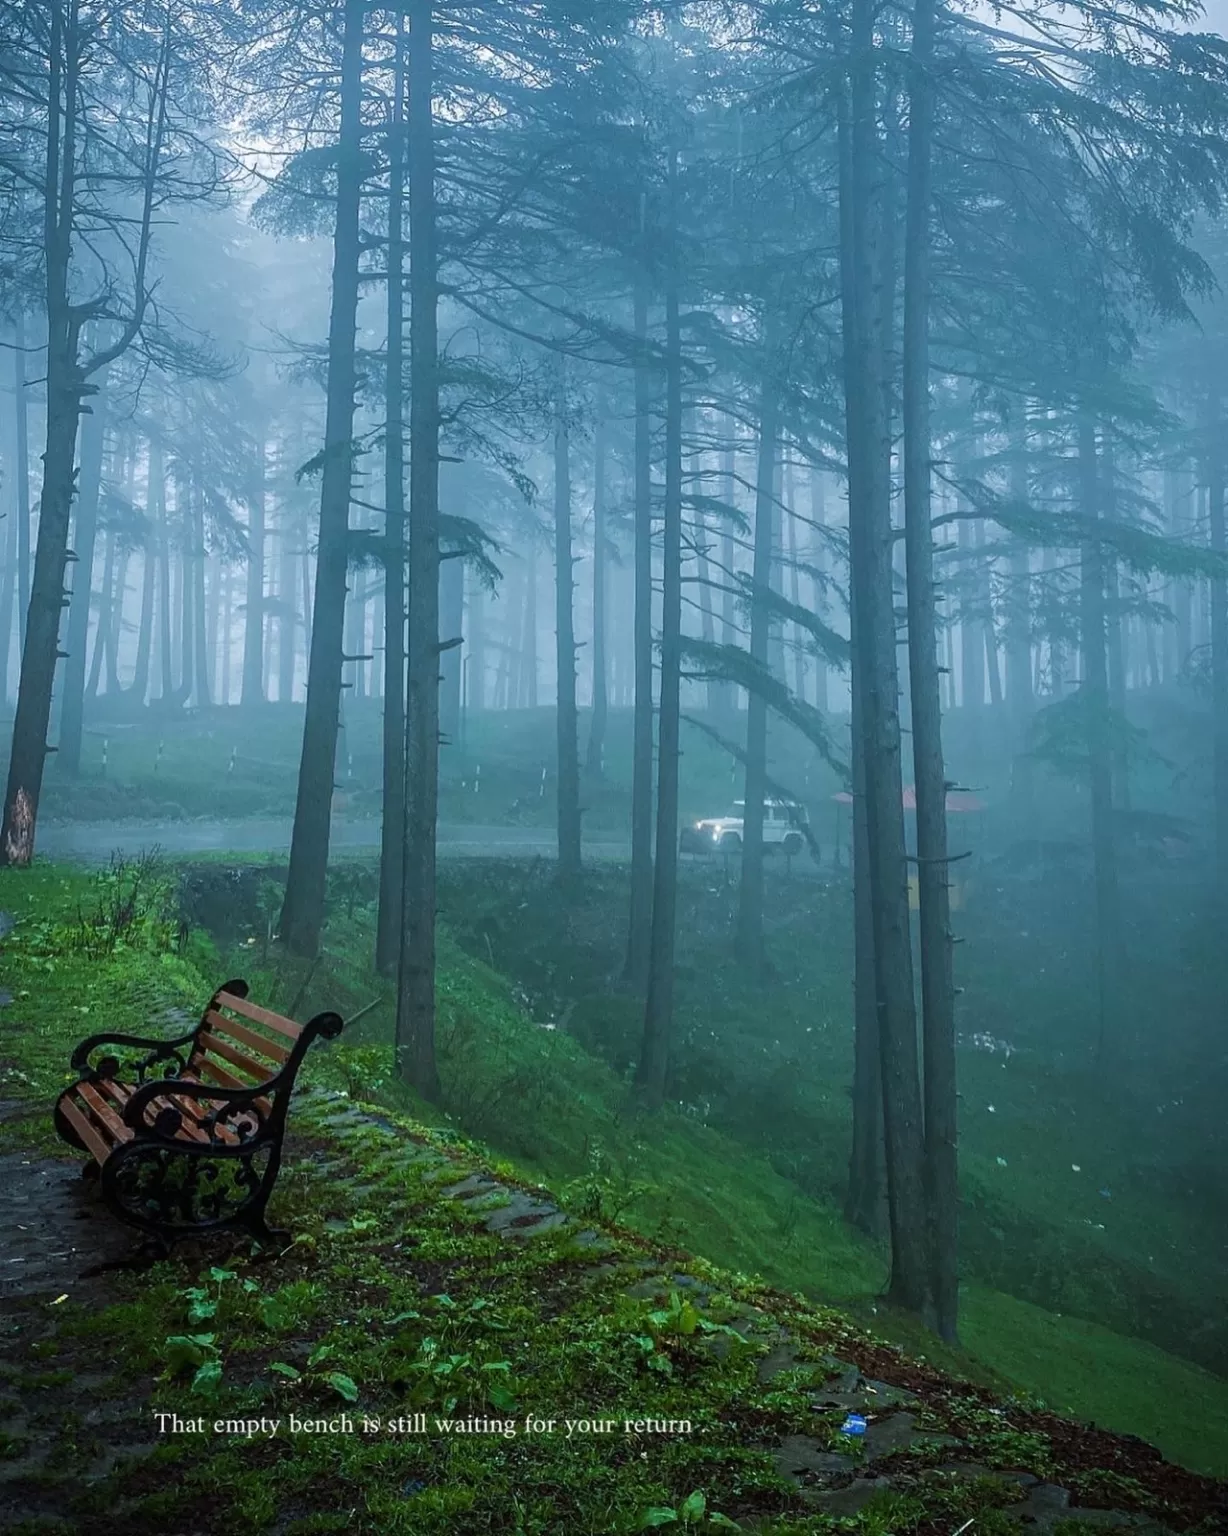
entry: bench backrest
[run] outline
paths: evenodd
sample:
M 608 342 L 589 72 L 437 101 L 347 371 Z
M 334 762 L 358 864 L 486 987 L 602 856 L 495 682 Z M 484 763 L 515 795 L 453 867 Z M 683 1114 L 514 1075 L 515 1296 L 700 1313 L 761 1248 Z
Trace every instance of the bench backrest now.
M 201 1080 L 227 1089 L 247 1089 L 268 1082 L 282 1071 L 304 1032 L 298 1023 L 247 1001 L 245 983 L 231 983 L 216 992 L 203 1016 L 187 1070 Z

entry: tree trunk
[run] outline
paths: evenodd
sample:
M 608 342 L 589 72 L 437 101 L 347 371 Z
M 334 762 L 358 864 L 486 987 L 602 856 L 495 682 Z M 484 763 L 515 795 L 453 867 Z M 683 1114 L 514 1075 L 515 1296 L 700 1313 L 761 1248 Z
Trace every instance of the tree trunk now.
M 669 263 L 665 289 L 666 361 L 664 522 L 663 531 L 663 585 L 656 836 L 645 1018 L 641 1056 L 636 1081 L 647 1108 L 656 1109 L 664 1103 L 673 1005 L 678 845 L 678 784 L 680 737 L 682 514 L 682 367 L 674 213 L 677 171 L 677 153 L 670 150 L 667 189 L 670 210 Z
M 124 624 L 124 614 L 127 592 L 127 576 L 131 555 L 127 548 L 120 547 L 117 551 L 117 564 L 105 655 L 107 678 L 103 692 L 107 695 L 119 694 L 122 690 L 119 669 L 119 660 Z
M 746 747 L 741 868 L 736 936 L 737 951 L 744 964 L 757 971 L 763 964 L 764 805 L 767 773 L 767 703 L 761 689 L 750 689 L 746 717 Z M 750 651 L 752 665 L 767 670 L 772 628 L 770 598 L 775 541 L 776 481 L 779 427 L 774 338 L 769 332 L 763 339 L 764 358 L 759 409 L 759 432 L 753 552 Z
M 1211 673 L 1213 724 L 1213 801 L 1215 856 L 1220 899 L 1228 902 L 1228 585 L 1222 575 L 1213 575 L 1210 580 Z M 1218 397 L 1211 401 L 1207 451 L 1209 535 L 1211 548 L 1222 559 L 1228 551 L 1226 532 L 1224 454 L 1222 439 L 1224 427 L 1222 408 Z
M 634 433 L 633 456 L 634 500 L 634 676 L 630 904 L 624 979 L 639 989 L 647 986 L 653 903 L 653 694 L 652 569 L 651 378 L 647 351 L 648 329 L 648 281 L 642 276 L 637 282 L 634 298 L 634 330 L 639 347 L 634 374 Z
M 290 511 L 283 503 L 279 531 L 279 552 L 277 589 L 280 614 L 278 624 L 278 674 L 277 697 L 279 702 L 286 703 L 292 701 L 297 659 L 297 638 L 298 614 L 296 561 Z
M 17 537 L 18 611 L 20 646 L 24 647 L 27 617 L 31 586 L 31 527 L 29 486 L 28 407 L 24 317 L 19 312 L 14 321 L 15 463 Z
M 1084 542 L 1081 554 L 1080 619 L 1083 660 L 1083 703 L 1087 734 L 1097 941 L 1096 950 L 1098 1014 L 1097 1057 L 1103 1060 L 1107 1044 L 1108 1024 L 1114 1009 L 1120 955 L 1120 931 L 1115 839 L 1113 824 L 1112 768 L 1106 647 L 1104 560 L 1101 543 L 1093 537 Z M 1095 423 L 1084 413 L 1080 416 L 1078 430 L 1078 462 L 1080 497 L 1084 518 L 1097 519 L 1100 515 L 1100 491 Z
M 232 658 L 233 599 L 234 587 L 231 569 L 219 560 L 218 577 L 221 589 L 220 598 L 221 650 L 219 666 L 220 670 L 215 691 L 220 704 L 226 708 L 230 705 Z
M 142 592 L 133 680 L 129 690 L 138 707 L 143 707 L 148 700 L 153 642 L 156 589 L 158 533 L 163 516 L 162 503 L 163 491 L 160 449 L 151 440 L 148 452 L 146 482 L 146 518 L 148 531 L 142 557 Z
M 531 534 L 526 558 L 524 624 L 521 652 L 521 684 L 520 691 L 521 707 L 531 710 L 538 709 L 537 594 L 538 576 L 536 548 Z
M 14 626 L 18 605 L 18 494 L 8 462 L 10 445 L 6 442 L 0 450 L 3 454 L 4 481 L 6 488 L 12 487 L 12 494 L 6 498 L 6 513 L 2 530 L 4 539 L 4 560 L 2 578 L 0 582 L 0 707 L 8 708 L 9 696 L 10 659 L 16 649 L 19 660 L 20 646 L 14 646 Z M 15 462 L 15 443 L 11 454 Z
M 175 689 L 172 592 L 172 555 L 165 479 L 162 470 L 162 454 L 160 444 L 156 449 L 158 455 L 159 515 L 158 536 L 159 600 L 160 700 L 168 703 L 175 697 Z
M 593 577 L 592 664 L 592 707 L 586 755 L 586 772 L 590 779 L 600 781 L 603 776 L 604 747 L 608 716 L 608 667 L 606 645 L 606 463 L 606 426 L 604 414 L 599 414 L 594 433 Z
M 437 319 L 438 289 L 435 213 L 435 151 L 433 121 L 432 10 L 430 0 L 410 0 L 409 112 L 411 340 L 409 563 L 409 635 L 403 948 L 400 958 L 396 1030 L 399 1074 L 425 1098 L 437 1102 L 441 1092 L 435 1053 L 436 824 L 438 795 L 439 621 L 439 385 Z
M 106 394 L 107 370 L 99 375 L 97 395 L 80 428 L 81 467 L 73 539 L 76 557 L 66 636 L 66 662 L 63 670 L 57 769 L 68 778 L 77 778 L 80 772 L 87 650 L 103 456 L 107 425 Z
M 406 650 L 403 354 L 404 350 L 404 168 L 405 33 L 402 19 L 398 19 L 389 154 L 387 328 L 385 388 L 384 491 L 385 519 L 384 576 L 384 670 L 382 732 L 382 810 L 380 872 L 376 943 L 376 968 L 382 976 L 395 974 L 401 942 L 405 801 L 405 682 Z
M 264 579 L 266 530 L 265 507 L 267 446 L 265 435 L 262 431 L 257 433 L 253 483 L 248 504 L 248 514 L 243 653 L 240 704 L 248 708 L 264 703 L 264 612 L 265 608 Z
M 553 450 L 553 484 L 557 699 L 556 704 L 558 874 L 564 882 L 578 877 L 581 869 L 581 814 L 579 792 L 578 731 L 576 687 L 576 651 L 574 631 L 574 581 L 571 518 L 570 436 L 566 416 L 565 388 L 561 368 L 557 390 Z
M 440 661 L 439 730 L 441 741 L 448 746 L 460 740 L 462 704 L 462 645 L 457 642 L 463 639 L 465 570 L 463 558 L 451 556 L 441 561 L 440 576 L 440 641 L 443 646 Z
M 910 693 L 915 783 L 924 1074 L 925 1175 L 931 1246 L 931 1286 L 938 1333 L 952 1343 L 958 1332 L 958 1200 L 956 1040 L 948 849 L 931 511 L 929 315 L 933 97 L 930 75 L 934 55 L 935 0 L 913 0 L 913 37 L 908 69 L 910 114 L 905 245 L 902 389 L 903 411 L 903 463 Z
M 362 92 L 363 0 L 345 0 L 331 314 L 329 329 L 327 400 L 315 596 L 310 637 L 306 710 L 296 804 L 285 896 L 279 925 L 281 937 L 292 952 L 308 956 L 317 955 L 323 921 L 343 663 L 342 650 L 349 549 L 349 514 L 353 469 L 353 428 L 356 383 L 355 360 L 360 247 L 360 211 L 363 171 L 362 144 Z
M 208 593 L 206 586 L 207 553 L 204 526 L 204 495 L 202 487 L 194 481 L 189 490 L 192 521 L 191 574 L 193 585 L 194 653 L 194 695 L 197 708 L 207 708 L 212 702 L 212 677 L 214 649 L 210 636 L 213 628 L 211 611 L 216 603 L 216 590 Z
M 883 1093 L 892 1265 L 889 1295 L 895 1303 L 925 1316 L 929 1311 L 929 1265 L 923 1173 L 923 1136 L 902 804 L 901 763 L 889 483 L 890 433 L 885 419 L 883 301 L 885 287 L 895 285 L 891 261 L 883 261 L 871 231 L 874 183 L 879 179 L 872 0 L 854 0 L 850 95 L 840 180 L 843 335 L 855 664 L 862 666 L 862 730 Z M 881 198 L 883 233 L 890 230 L 892 211 Z M 872 303 L 878 283 L 879 304 Z
M 827 525 L 822 472 L 812 468 L 810 476 L 810 516 L 815 528 L 813 533 L 814 565 L 817 572 L 824 573 L 829 569 L 828 552 L 819 529 Z M 814 659 L 816 677 L 815 690 L 815 706 L 825 714 L 829 707 L 829 669 L 826 660 L 820 652 Z M 812 583 L 814 611 L 821 617 L 826 617 L 829 607 L 821 579 L 816 575 Z
M 870 1236 L 881 1237 L 883 1200 L 882 1075 L 874 946 L 873 913 L 864 770 L 864 731 L 861 718 L 861 666 L 853 665 L 851 685 L 852 795 L 852 856 L 854 927 L 854 1072 L 852 1096 L 852 1133 L 848 1190 L 845 1205 L 846 1219 Z
M 72 243 L 79 37 L 74 3 L 66 17 L 58 5 L 51 9 L 48 92 L 50 105 L 44 186 L 47 346 L 46 369 L 46 443 L 37 540 L 29 598 L 0 839 L 0 864 L 24 867 L 32 861 L 37 815 L 48 747 L 47 738 L 65 593 L 64 582 L 72 501 L 75 485 L 75 451 L 79 413 L 88 387 L 77 356 L 82 316 L 70 306 L 68 285 Z M 19 398 L 24 399 L 24 370 L 18 381 Z
M 115 571 L 115 539 L 113 531 L 108 530 L 104 543 L 104 554 L 98 604 L 98 615 L 88 678 L 85 685 L 85 697 L 92 701 L 98 696 L 101 686 L 103 664 L 109 642 Z
M 1010 714 L 1013 745 L 1012 792 L 1019 810 L 1026 814 L 1031 802 L 1032 775 L 1030 761 L 1026 755 L 1028 738 L 1034 707 L 1032 676 L 1030 597 L 1030 554 L 1027 545 L 1020 541 L 1012 554 L 1010 564 L 1010 598 L 1007 607 L 1005 633 L 1006 699 Z M 1016 442 L 1010 469 L 1010 492 L 1012 500 L 1021 503 L 1028 501 L 1029 489 L 1026 456 L 1026 433 L 1021 433 Z
M 735 545 L 733 534 L 732 516 L 738 505 L 738 493 L 735 447 L 729 446 L 723 455 L 722 478 L 730 511 L 724 522 L 721 547 L 722 579 L 722 643 L 728 646 L 737 644 L 736 604 L 734 586 Z M 738 711 L 738 698 L 737 685 L 730 681 L 720 683 L 718 714 L 731 730 Z M 735 430 L 732 419 L 728 427 L 731 432 Z

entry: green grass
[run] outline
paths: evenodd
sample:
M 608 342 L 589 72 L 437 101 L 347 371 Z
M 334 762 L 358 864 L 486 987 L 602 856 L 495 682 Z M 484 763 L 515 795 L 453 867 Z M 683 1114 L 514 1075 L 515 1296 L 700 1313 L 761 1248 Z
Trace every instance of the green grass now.
M 973 1356 L 1060 1412 L 1138 1435 L 1159 1447 L 1168 1456 L 1202 1471 L 1228 1475 L 1228 1382 L 1137 1339 L 1127 1338 L 1083 1319 L 1055 1315 L 999 1292 L 968 1285 L 962 1292 L 962 1339 Z
M 151 713 L 136 721 L 91 722 L 83 739 L 80 779 L 66 779 L 52 759 L 43 790 L 42 814 L 70 820 L 284 817 L 294 814 L 304 706 L 269 704 L 250 709 L 214 707 L 161 719 Z M 440 816 L 446 823 L 555 825 L 554 711 L 534 711 L 485 712 L 468 719 L 464 734 L 441 753 Z M 379 815 L 382 771 L 380 701 L 347 698 L 338 755 L 338 808 L 355 817 Z M 582 792 L 587 833 L 625 839 L 629 834 L 632 724 L 630 710 L 612 710 L 609 719 L 604 779 L 596 783 L 586 778 Z M 741 791 L 732 758 L 704 733 L 684 725 L 683 813 L 696 816 L 724 812 Z M 815 806 L 823 839 L 834 825 L 830 797 L 840 785 L 795 733 L 783 728 L 773 734 L 771 770 Z M 10 725 L 0 726 L 0 752 L 6 749 Z M 580 742 L 587 740 L 587 721 L 581 715 Z
M 0 1055 L 0 1092 L 46 1107 L 67 1076 L 65 1064 L 72 1043 L 97 1027 L 138 1028 L 168 1002 L 195 1009 L 222 975 L 247 974 L 262 1001 L 303 1014 L 326 1006 L 352 1013 L 375 998 L 385 998 L 344 1043 L 312 1055 L 306 1075 L 477 1140 L 510 1172 L 561 1189 L 569 1203 L 593 1217 L 616 1217 L 637 1231 L 793 1292 L 846 1307 L 880 1333 L 980 1381 L 1010 1384 L 1107 1427 L 1146 1436 L 1192 1468 L 1228 1474 L 1228 1383 L 1132 1337 L 1031 1305 L 981 1283 L 964 1290 L 964 1351 L 947 1351 L 908 1321 L 874 1307 L 886 1271 L 878 1248 L 843 1223 L 832 1200 L 808 1192 L 761 1156 L 684 1107 L 646 1118 L 632 1112 L 626 1077 L 564 1030 L 542 1028 L 542 1011 L 526 1007 L 522 989 L 469 955 L 445 931 L 440 943 L 440 1047 L 448 1113 L 419 1105 L 392 1074 L 388 985 L 371 973 L 369 913 L 359 900 L 350 919 L 334 904 L 323 963 L 313 968 L 276 953 L 262 966 L 257 943 L 223 953 L 197 935 L 178 951 L 154 912 L 143 935 L 121 943 L 100 964 L 74 947 L 78 911 L 92 913 L 105 882 L 42 865 L 29 872 L 0 871 L 0 906 L 21 920 L 5 947 L 20 973 Z M 5 1127 L 4 1142 L 50 1146 L 46 1124 L 20 1120 Z

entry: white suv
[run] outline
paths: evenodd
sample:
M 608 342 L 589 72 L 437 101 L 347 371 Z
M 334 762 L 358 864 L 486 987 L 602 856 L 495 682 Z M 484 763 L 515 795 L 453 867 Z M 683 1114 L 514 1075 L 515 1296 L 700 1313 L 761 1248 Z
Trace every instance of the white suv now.
M 742 849 L 744 801 L 736 801 L 730 815 L 696 821 L 682 830 L 680 841 L 680 851 L 738 853 Z M 763 839 L 765 850 L 778 849 L 791 856 L 803 852 L 807 841 L 808 816 L 805 808 L 794 802 L 766 799 L 764 803 Z

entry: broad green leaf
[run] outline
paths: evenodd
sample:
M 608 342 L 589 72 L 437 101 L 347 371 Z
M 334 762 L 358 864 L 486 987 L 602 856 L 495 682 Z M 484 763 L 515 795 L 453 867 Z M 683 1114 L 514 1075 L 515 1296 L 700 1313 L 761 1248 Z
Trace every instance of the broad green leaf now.
M 359 1394 L 358 1387 L 351 1377 L 341 1372 L 333 1371 L 324 1374 L 324 1379 L 343 1398 L 348 1402 L 352 1403 L 357 1401 Z

